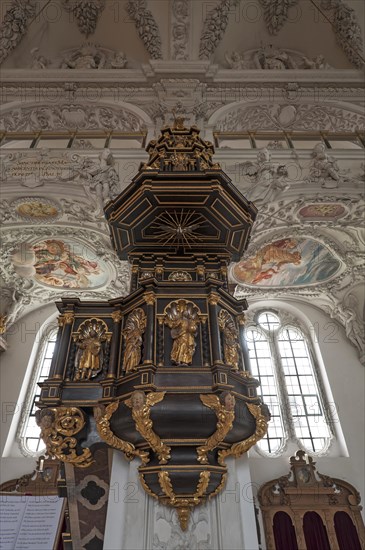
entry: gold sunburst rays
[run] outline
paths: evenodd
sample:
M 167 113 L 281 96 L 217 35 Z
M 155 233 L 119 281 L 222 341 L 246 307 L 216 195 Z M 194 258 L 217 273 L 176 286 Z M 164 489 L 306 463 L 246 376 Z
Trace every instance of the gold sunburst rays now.
M 207 226 L 206 218 L 201 214 L 197 213 L 193 210 L 186 210 L 182 209 L 178 211 L 176 210 L 169 212 L 167 210 L 159 215 L 149 228 L 153 230 L 153 237 L 160 244 L 164 246 L 169 245 L 187 245 L 190 249 L 192 245 L 203 241 L 203 237 L 195 232 Z

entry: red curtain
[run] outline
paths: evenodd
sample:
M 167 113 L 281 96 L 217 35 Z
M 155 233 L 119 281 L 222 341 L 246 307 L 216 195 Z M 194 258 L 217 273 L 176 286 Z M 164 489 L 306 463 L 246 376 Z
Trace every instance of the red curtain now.
M 298 550 L 298 549 L 295 531 L 290 517 L 287 513 L 280 511 L 275 514 L 273 521 L 273 529 L 275 541 L 276 550 Z
M 361 550 L 361 546 L 356 528 L 353 523 L 350 516 L 345 512 L 340 511 L 335 513 L 334 519 L 334 523 L 336 535 L 340 550 Z
M 315 512 L 308 512 L 304 515 L 303 522 L 303 528 L 307 549 L 308 550 L 331 550 L 326 529 L 324 525 L 320 516 Z

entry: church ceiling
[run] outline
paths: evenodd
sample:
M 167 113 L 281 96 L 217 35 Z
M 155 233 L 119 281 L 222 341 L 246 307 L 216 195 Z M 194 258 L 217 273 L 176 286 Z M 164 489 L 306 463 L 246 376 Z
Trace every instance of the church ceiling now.
M 196 0 L 110 2 L 101 0 L 70 2 L 66 0 L 43 3 L 28 1 L 7 3 L 0 30 L 0 56 L 2 63 L 0 126 L 1 187 L 0 215 L 4 236 L 1 258 L 2 311 L 12 322 L 39 306 L 70 294 L 90 299 L 105 299 L 128 293 L 129 265 L 116 259 L 103 215 L 103 206 L 128 185 L 147 157 L 144 147 L 172 117 L 172 111 L 184 115 L 188 124 L 197 124 L 216 147 L 215 157 L 240 191 L 257 205 L 259 212 L 247 256 L 231 268 L 231 281 L 241 295 L 253 299 L 284 295 L 303 301 L 315 296 L 317 306 L 346 326 L 346 307 L 354 310 L 358 324 L 363 318 L 360 284 L 364 258 L 363 218 L 364 214 L 364 125 L 363 74 L 358 69 L 364 7 L 363 2 L 339 2 L 342 10 L 326 1 L 318 13 L 310 2 L 293 2 L 277 21 L 273 16 L 273 5 L 288 5 L 285 1 L 251 3 L 251 12 L 245 3 L 225 0 L 209 3 Z M 343 31 L 351 26 L 351 39 L 344 42 Z

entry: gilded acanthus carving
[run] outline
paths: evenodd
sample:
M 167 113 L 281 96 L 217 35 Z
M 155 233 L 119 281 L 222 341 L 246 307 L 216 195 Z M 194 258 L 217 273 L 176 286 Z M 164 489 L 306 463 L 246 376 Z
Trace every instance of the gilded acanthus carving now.
M 178 365 L 191 365 L 196 346 L 196 337 L 199 323 L 200 323 L 198 308 L 191 302 L 182 299 L 174 302 L 171 302 L 165 311 L 165 323 L 171 330 L 171 336 L 173 340 L 173 344 L 171 354 L 171 361 Z
M 260 3 L 264 11 L 264 17 L 267 28 L 270 34 L 275 35 L 279 32 L 282 27 L 287 20 L 288 16 L 288 9 L 298 3 L 298 0 L 260 0 Z
M 97 430 L 101 438 L 109 445 L 114 448 L 122 451 L 125 455 L 126 459 L 130 461 L 136 456 L 140 458 L 143 464 L 149 463 L 148 452 L 137 450 L 133 444 L 117 437 L 112 431 L 110 425 L 110 421 L 113 415 L 119 406 L 119 402 L 116 401 L 106 406 L 102 405 L 94 407 L 94 416 L 96 423 Z
M 361 56 L 361 52 L 363 52 L 363 39 L 361 29 L 355 10 L 347 5 L 343 0 L 322 0 L 321 7 L 326 10 L 333 10 L 333 20 L 332 24 L 336 37 L 338 43 L 341 47 L 349 60 L 358 68 L 362 67 L 364 65 L 364 61 Z
M 226 310 L 222 309 L 219 313 L 218 318 L 220 330 L 222 331 L 223 335 L 223 340 L 224 360 L 225 364 L 231 366 L 233 369 L 238 370 L 239 360 L 239 352 L 240 348 L 238 334 L 238 330 L 235 322 L 231 314 Z
M 3 113 L 0 119 L 0 129 L 11 132 L 15 131 L 64 130 L 68 131 L 70 127 L 86 130 L 99 129 L 123 131 L 140 131 L 144 129 L 145 125 L 141 118 L 126 109 L 100 105 L 87 105 L 84 103 L 67 103 L 55 105 L 35 106 L 22 107 Z
M 255 433 L 248 438 L 240 442 L 234 444 L 228 449 L 219 451 L 218 456 L 219 456 L 218 460 L 219 464 L 224 465 L 227 456 L 233 456 L 236 458 L 240 457 L 243 453 L 247 452 L 256 442 L 263 438 L 267 432 L 268 426 L 268 422 L 270 417 L 267 408 L 263 407 L 263 405 L 255 405 L 247 402 L 247 407 L 252 416 L 255 418 L 256 424 Z
M 201 471 L 199 475 L 199 480 L 195 494 L 189 498 L 179 498 L 174 494 L 169 472 L 167 471 L 160 471 L 158 475 L 159 482 L 162 492 L 166 495 L 167 499 L 160 497 L 160 500 L 175 508 L 179 518 L 180 526 L 182 531 L 186 531 L 192 509 L 203 501 L 207 490 L 210 478 L 210 471 Z
M 219 4 L 209 11 L 204 21 L 202 32 L 200 40 L 199 58 L 208 60 L 215 51 L 218 45 L 224 36 L 229 19 L 229 13 L 232 6 L 238 4 L 237 0 L 220 0 Z
M 76 19 L 80 32 L 87 37 L 95 32 L 98 19 L 105 6 L 105 0 L 63 0 L 63 7 L 73 15 Z
M 216 431 L 208 438 L 204 445 L 197 447 L 198 461 L 202 464 L 208 464 L 208 452 L 216 448 L 224 439 L 233 427 L 233 423 L 235 416 L 235 397 L 229 392 L 223 392 L 219 397 L 213 394 L 201 394 L 200 398 L 203 404 L 211 409 L 216 413 L 217 421 Z
M 0 26 L 0 64 L 4 61 L 12 50 L 17 46 L 26 32 L 28 24 L 35 14 L 37 3 L 33 0 L 13 0 L 5 13 L 3 20 Z
M 127 373 L 136 370 L 141 360 L 142 336 L 145 331 L 147 323 L 147 319 L 144 312 L 141 308 L 137 308 L 129 314 L 122 334 L 123 334 L 125 341 L 125 346 L 123 358 L 123 369 Z
M 191 274 L 185 271 L 175 271 L 171 273 L 170 273 L 168 277 L 168 280 L 176 282 L 189 281 L 193 280 L 192 279 Z
M 139 35 L 152 59 L 162 59 L 161 39 L 158 26 L 152 13 L 147 7 L 147 0 L 132 0 L 127 3 L 126 8 L 128 14 L 134 21 Z
M 111 335 L 105 322 L 100 319 L 94 318 L 85 321 L 81 324 L 77 332 L 73 337 L 77 347 L 77 351 L 75 359 L 75 365 L 73 379 L 75 381 L 89 380 L 99 374 L 105 366 L 104 363 L 105 343 L 110 341 Z
M 171 448 L 165 444 L 153 430 L 153 423 L 150 417 L 150 411 L 151 407 L 163 400 L 166 392 L 151 392 L 146 395 L 143 391 L 137 391 L 132 392 L 132 396 L 123 403 L 132 409 L 132 416 L 135 422 L 136 429 L 140 434 L 148 443 L 153 451 L 157 454 L 159 460 L 159 464 L 166 464 L 170 458 Z
M 81 468 L 85 468 L 91 465 L 94 460 L 88 448 L 83 448 L 81 454 L 78 454 L 77 446 L 78 442 L 74 436 L 80 432 L 85 425 L 85 420 L 83 412 L 79 409 L 75 407 L 60 407 L 56 408 L 45 408 L 36 412 L 36 420 L 38 425 L 41 429 L 41 436 L 46 446 L 49 455 L 61 461 L 70 463 Z

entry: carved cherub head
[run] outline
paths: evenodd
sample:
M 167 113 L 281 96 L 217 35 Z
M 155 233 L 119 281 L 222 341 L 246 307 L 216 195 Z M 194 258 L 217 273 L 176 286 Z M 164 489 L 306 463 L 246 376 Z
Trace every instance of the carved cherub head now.
M 234 411 L 236 401 L 234 396 L 231 392 L 227 391 L 224 391 L 219 397 L 220 401 L 224 406 L 226 410 L 231 412 Z
M 131 398 L 132 409 L 139 410 L 142 408 L 146 401 L 146 397 L 144 392 L 142 391 L 137 390 L 132 393 Z
M 36 421 L 38 425 L 42 430 L 46 430 L 52 427 L 52 426 L 54 422 L 55 418 L 54 412 L 47 408 L 46 408 L 39 411 L 36 411 L 35 418 L 36 416 Z

